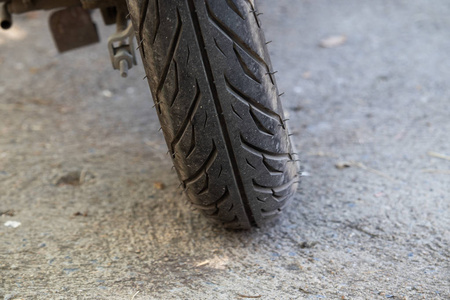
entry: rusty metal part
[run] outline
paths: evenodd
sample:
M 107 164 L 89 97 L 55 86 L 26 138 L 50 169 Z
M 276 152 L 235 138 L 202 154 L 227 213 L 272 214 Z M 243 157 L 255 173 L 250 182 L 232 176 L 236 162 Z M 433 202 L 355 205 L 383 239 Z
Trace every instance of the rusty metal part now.
M 92 20 L 89 12 L 80 7 L 69 7 L 52 13 L 49 22 L 51 31 L 55 42 L 59 52 L 63 52 L 67 51 L 99 42 L 99 37 L 95 23 Z
M 10 28 L 12 25 L 12 20 L 11 15 L 8 10 L 6 4 L 7 6 L 7 4 L 3 2 L 1 3 L 0 4 L 0 27 L 5 30 Z
M 81 5 L 80 0 L 36 0 L 25 2 L 21 0 L 13 0 L 7 4 L 8 11 L 12 14 L 19 14 L 31 11 L 38 10 L 48 10 L 65 7 L 77 6 Z
M 111 7 L 116 7 L 120 10 L 127 10 L 126 1 L 124 0 L 81 0 L 81 1 L 83 8 L 88 9 L 104 8 Z
M 125 0 L 26 0 L 28 1 L 20 0 L 0 0 L 0 3 L 7 2 L 7 6 L 10 13 L 15 14 L 19 14 L 31 11 L 38 10 L 49 10 L 59 8 L 75 6 L 81 6 L 85 9 L 91 9 L 112 7 L 116 7 L 120 10 L 127 11 L 127 8 Z

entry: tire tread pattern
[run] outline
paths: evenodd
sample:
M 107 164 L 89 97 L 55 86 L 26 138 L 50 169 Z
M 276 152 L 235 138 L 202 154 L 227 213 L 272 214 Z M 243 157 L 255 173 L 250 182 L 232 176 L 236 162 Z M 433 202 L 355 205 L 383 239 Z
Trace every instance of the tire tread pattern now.
M 151 90 L 166 141 L 180 180 L 192 205 L 212 220 L 231 228 L 249 228 L 253 225 L 261 225 L 265 219 L 275 216 L 285 209 L 298 184 L 297 164 L 294 159 L 275 80 L 258 15 L 252 0 L 172 0 L 168 1 L 152 0 L 127 0 Z

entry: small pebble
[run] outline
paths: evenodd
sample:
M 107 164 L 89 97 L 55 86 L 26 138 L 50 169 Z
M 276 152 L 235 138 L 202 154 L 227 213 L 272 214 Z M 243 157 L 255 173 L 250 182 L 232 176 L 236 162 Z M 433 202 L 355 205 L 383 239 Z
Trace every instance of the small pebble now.
M 336 36 L 331 36 L 324 39 L 320 41 L 319 46 L 323 48 L 332 48 L 337 47 L 343 44 L 347 41 L 347 37 L 344 35 L 334 35 Z
M 154 182 L 154 188 L 159 190 L 163 190 L 165 187 L 164 183 L 160 182 Z
M 15 221 L 8 221 L 4 223 L 4 226 L 12 228 L 16 228 L 20 226 L 21 224 L 21 222 Z
M 102 93 L 103 96 L 107 98 L 111 98 L 113 95 L 113 93 L 109 90 L 103 90 Z

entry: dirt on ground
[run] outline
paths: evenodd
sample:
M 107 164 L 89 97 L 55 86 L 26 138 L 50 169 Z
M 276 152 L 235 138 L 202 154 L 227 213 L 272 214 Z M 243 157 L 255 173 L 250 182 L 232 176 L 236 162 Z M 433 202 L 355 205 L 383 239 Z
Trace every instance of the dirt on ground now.
M 47 27 L 47 13 L 41 12 L 16 17 L 13 28 L 0 34 L 0 299 L 328 299 L 450 299 L 450 83 L 450 6 L 447 0 L 312 1 L 308 0 L 259 0 L 259 6 L 272 57 L 294 141 L 303 165 L 302 184 L 288 211 L 277 221 L 249 231 L 233 232 L 211 224 L 188 204 L 181 190 L 161 133 L 141 64 L 125 80 L 111 68 L 105 41 L 114 28 L 104 28 L 98 14 L 94 14 L 103 39 L 101 43 L 65 54 L 58 54 Z

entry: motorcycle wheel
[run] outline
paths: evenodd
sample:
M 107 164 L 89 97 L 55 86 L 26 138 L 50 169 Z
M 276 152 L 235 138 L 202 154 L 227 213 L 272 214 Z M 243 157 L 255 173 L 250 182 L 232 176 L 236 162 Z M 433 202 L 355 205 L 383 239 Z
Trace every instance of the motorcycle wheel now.
M 229 228 L 244 229 L 263 224 L 265 220 L 280 214 L 287 206 L 298 185 L 298 165 L 295 160 L 264 36 L 253 0 L 127 0 L 130 13 L 149 84 L 165 138 L 181 183 L 192 205 L 211 219 Z

